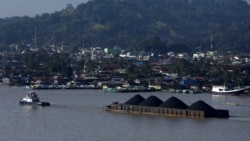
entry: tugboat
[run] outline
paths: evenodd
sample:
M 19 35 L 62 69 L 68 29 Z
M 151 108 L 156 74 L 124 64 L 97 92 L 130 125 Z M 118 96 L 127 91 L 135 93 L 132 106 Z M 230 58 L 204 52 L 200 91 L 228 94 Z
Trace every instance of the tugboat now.
M 37 92 L 30 92 L 28 93 L 22 98 L 23 99 L 18 102 L 22 105 L 31 105 L 46 106 L 50 106 L 50 103 L 48 102 L 40 102 L 40 101 L 36 93 Z

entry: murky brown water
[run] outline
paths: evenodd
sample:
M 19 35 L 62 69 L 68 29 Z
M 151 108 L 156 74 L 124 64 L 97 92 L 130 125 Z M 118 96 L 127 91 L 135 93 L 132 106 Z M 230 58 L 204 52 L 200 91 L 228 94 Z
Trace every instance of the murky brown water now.
M 105 93 L 101 90 L 36 90 L 41 100 L 50 102 L 53 106 L 47 107 L 21 106 L 18 102 L 25 93 L 29 91 L 20 87 L 14 87 L 0 86 L 0 96 L 1 100 L 0 107 L 0 139 L 4 141 L 10 140 L 27 141 L 41 141 L 45 140 L 54 141 L 111 141 L 115 140 L 122 141 L 134 141 L 138 140 L 149 141 L 160 141 L 164 140 L 173 141 L 181 141 L 185 140 L 200 141 L 225 141 L 248 140 L 250 131 L 250 96 L 213 96 L 209 94 L 186 95 L 182 94 L 169 94 L 165 92 L 139 93 L 146 98 L 151 95 L 155 95 L 164 101 L 174 95 L 184 102 L 189 105 L 201 99 L 217 109 L 228 109 L 231 116 L 229 119 L 202 119 L 180 118 L 160 117 L 156 116 L 132 115 L 107 112 L 103 111 L 103 107 L 115 101 L 124 102 L 137 93 Z M 230 106 L 225 104 L 226 101 L 234 102 L 239 104 L 239 106 Z

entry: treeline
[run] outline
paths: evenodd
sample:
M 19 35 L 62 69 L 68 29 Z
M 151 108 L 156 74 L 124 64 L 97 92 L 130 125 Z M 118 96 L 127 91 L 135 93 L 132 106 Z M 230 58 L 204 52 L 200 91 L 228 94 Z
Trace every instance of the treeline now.
M 106 47 L 119 46 L 135 50 L 156 51 L 156 52 L 175 51 L 179 52 L 184 51 L 193 51 L 197 49 L 208 50 L 210 47 L 210 37 L 213 36 L 213 43 L 214 49 L 221 51 L 227 51 L 250 52 L 250 38 L 250 6 L 244 0 L 160 0 L 156 1 L 150 0 L 91 0 L 86 3 L 81 4 L 76 7 L 69 4 L 63 10 L 50 14 L 46 13 L 32 17 L 16 17 L 0 19 L 0 50 L 4 50 L 8 49 L 10 45 L 16 45 L 21 48 L 32 47 L 43 47 L 49 45 L 61 46 L 62 42 L 66 50 L 71 51 L 77 51 L 79 47 L 88 47 L 99 46 Z

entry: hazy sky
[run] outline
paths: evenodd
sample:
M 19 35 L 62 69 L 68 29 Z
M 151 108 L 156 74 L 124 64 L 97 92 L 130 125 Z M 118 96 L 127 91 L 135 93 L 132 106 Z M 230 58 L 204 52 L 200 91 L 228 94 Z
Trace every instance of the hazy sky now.
M 0 18 L 10 17 L 17 16 L 23 16 L 27 15 L 28 16 L 34 16 L 38 14 L 47 13 L 52 13 L 56 11 L 59 11 L 65 8 L 67 4 L 71 3 L 75 7 L 79 4 L 85 2 L 89 0 L 0 0 Z M 245 0 L 248 1 L 250 4 L 250 0 Z
M 0 0 L 0 18 L 10 17 L 17 16 L 23 16 L 27 15 L 30 16 L 34 16 L 38 14 L 47 13 L 52 13 L 56 11 L 59 11 L 65 8 L 68 3 L 73 4 L 74 8 L 75 7 L 79 4 L 87 1 L 89 0 Z

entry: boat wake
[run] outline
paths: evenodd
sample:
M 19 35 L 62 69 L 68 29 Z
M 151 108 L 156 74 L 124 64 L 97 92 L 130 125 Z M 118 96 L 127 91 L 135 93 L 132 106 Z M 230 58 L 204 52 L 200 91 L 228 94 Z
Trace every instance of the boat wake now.
M 99 109 L 100 107 L 96 105 L 81 105 L 67 104 L 63 104 L 53 103 L 53 108 L 64 109 L 71 109 L 75 110 L 80 109 Z
M 245 121 L 250 122 L 250 117 L 230 117 L 229 120 L 243 121 Z

